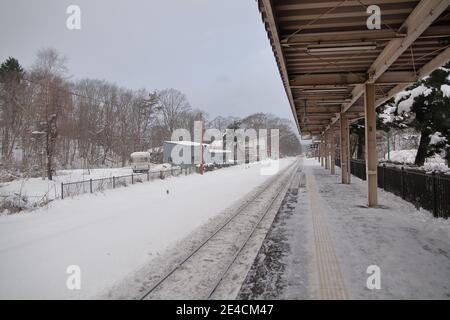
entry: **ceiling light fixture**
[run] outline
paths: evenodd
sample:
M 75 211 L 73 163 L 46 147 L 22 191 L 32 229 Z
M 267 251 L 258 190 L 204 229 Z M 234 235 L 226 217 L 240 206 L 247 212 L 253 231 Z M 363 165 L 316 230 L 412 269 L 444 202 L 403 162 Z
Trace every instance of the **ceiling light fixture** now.
M 331 44 L 325 44 L 311 45 L 307 47 L 307 51 L 310 52 L 328 52 L 351 51 L 364 51 L 373 50 L 377 48 L 377 46 L 375 43 L 365 42 L 362 42 L 358 43 L 353 43 Z
M 341 104 L 345 103 L 345 101 L 319 101 L 315 104 L 320 105 L 334 105 Z
M 338 104 L 347 102 L 351 101 L 348 99 L 344 99 L 346 100 L 322 100 L 315 102 L 318 104 L 327 104 L 338 103 Z
M 346 92 L 349 90 L 345 88 L 330 88 L 328 89 L 306 89 L 301 92 L 304 93 L 315 93 L 332 92 Z

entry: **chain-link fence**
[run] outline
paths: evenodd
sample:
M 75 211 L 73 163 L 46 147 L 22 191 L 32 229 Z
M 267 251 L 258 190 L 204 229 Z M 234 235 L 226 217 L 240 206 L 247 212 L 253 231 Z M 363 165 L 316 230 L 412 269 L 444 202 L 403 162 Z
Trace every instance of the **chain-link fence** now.
M 158 171 L 151 171 L 143 173 L 134 173 L 129 175 L 119 176 L 114 176 L 97 179 L 91 179 L 82 181 L 63 183 L 61 183 L 61 198 L 71 197 L 86 193 L 92 193 L 109 189 L 113 189 L 130 185 L 151 181 L 157 179 L 163 179 L 170 176 L 174 176 L 187 175 L 196 172 L 196 168 L 192 167 L 183 168 L 179 167 L 172 168 Z

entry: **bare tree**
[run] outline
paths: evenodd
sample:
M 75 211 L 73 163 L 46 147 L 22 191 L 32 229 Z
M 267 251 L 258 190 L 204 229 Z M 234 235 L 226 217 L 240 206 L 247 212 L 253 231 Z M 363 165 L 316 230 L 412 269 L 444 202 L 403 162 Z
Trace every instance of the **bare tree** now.
M 221 132 L 225 132 L 226 129 L 232 124 L 236 121 L 240 119 L 239 118 L 230 116 L 226 117 L 220 116 L 218 116 L 208 122 L 206 126 L 209 128 L 214 128 L 220 130 Z
M 259 113 L 247 117 L 241 120 L 235 117 L 217 117 L 208 122 L 208 115 L 202 110 L 192 109 L 185 95 L 178 90 L 172 89 L 150 92 L 143 89 L 137 91 L 119 87 L 115 84 L 103 80 L 85 79 L 74 82 L 70 81 L 67 72 L 67 58 L 52 49 L 43 49 L 38 52 L 34 65 L 28 70 L 23 71 L 17 61 L 6 62 L 0 66 L 0 135 L 2 166 L 7 160 L 14 166 L 19 163 L 11 156 L 15 147 L 22 152 L 22 164 L 24 171 L 33 168 L 33 173 L 40 173 L 52 180 L 55 168 L 88 168 L 104 166 L 126 165 L 132 151 L 142 151 L 161 146 L 163 141 L 170 138 L 173 131 L 178 128 L 185 128 L 193 134 L 194 121 L 203 120 L 206 128 L 217 128 L 222 131 L 228 128 L 280 128 L 280 152 L 285 154 L 297 148 L 298 140 L 289 121 L 270 115 Z
M 156 92 L 149 93 L 145 90 L 140 90 L 134 94 L 131 110 L 131 127 L 134 150 L 143 150 L 150 147 L 150 131 L 156 120 L 156 114 L 155 110 L 158 99 Z
M 58 127 L 57 120 L 63 109 L 70 99 L 68 92 L 68 84 L 64 78 L 67 71 L 66 63 L 67 59 L 59 54 L 55 49 L 47 48 L 39 51 L 35 63 L 32 68 L 32 77 L 35 82 L 39 84 L 40 88 L 38 95 L 38 99 L 40 107 L 38 115 L 38 132 L 42 132 L 45 136 L 46 172 L 48 179 L 52 180 L 54 168 L 53 167 L 53 161 L 58 133 Z
M 158 93 L 158 101 L 156 109 L 159 114 L 160 124 L 164 131 L 165 140 L 169 138 L 174 130 L 178 128 L 182 127 L 184 118 L 186 114 L 191 108 L 189 103 L 185 95 L 179 91 L 174 89 L 164 89 Z
M 270 145 L 271 135 L 271 129 L 279 129 L 279 148 L 280 156 L 293 156 L 299 154 L 301 151 L 301 145 L 298 137 L 293 126 L 292 121 L 274 116 L 271 114 L 257 113 L 248 116 L 242 119 L 242 124 L 244 128 L 251 128 L 256 130 L 263 129 L 267 129 L 267 134 L 268 142 Z

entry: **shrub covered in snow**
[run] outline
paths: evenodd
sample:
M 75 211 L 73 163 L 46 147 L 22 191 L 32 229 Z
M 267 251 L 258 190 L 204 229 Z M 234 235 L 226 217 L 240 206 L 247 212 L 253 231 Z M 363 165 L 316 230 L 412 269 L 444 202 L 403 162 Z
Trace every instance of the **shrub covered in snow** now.
M 416 156 L 417 150 L 413 149 L 409 150 L 399 150 L 391 151 L 386 155 L 386 159 L 390 159 L 391 162 L 405 164 L 413 164 Z
M 390 160 L 384 162 L 389 162 L 395 164 L 413 166 L 417 151 L 417 149 L 411 149 L 407 150 L 396 150 L 389 153 Z M 450 169 L 447 165 L 445 161 L 440 155 L 437 154 L 427 158 L 423 166 L 417 167 L 415 168 L 429 172 L 432 171 L 446 172 L 450 173 Z M 387 159 L 388 155 L 386 154 L 385 158 Z
M 1 196 L 0 201 L 0 214 L 5 215 L 16 213 L 27 209 L 30 207 L 28 200 L 26 197 L 18 194 L 14 194 L 6 196 Z

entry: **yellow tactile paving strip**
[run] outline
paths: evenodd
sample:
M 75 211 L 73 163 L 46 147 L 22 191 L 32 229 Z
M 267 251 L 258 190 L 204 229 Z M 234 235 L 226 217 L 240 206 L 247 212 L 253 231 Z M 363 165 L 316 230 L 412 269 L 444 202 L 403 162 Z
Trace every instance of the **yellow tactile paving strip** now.
M 315 178 L 313 174 L 307 174 L 307 187 L 310 200 L 310 205 L 312 216 L 315 259 L 317 269 L 318 283 L 318 299 L 326 299 L 337 300 L 348 299 L 341 270 L 339 266 L 338 260 L 334 251 L 333 242 L 329 234 L 325 219 L 321 202 L 323 200 L 319 194 Z

